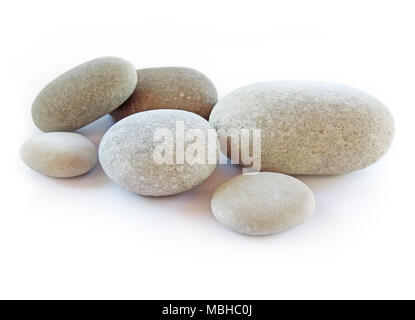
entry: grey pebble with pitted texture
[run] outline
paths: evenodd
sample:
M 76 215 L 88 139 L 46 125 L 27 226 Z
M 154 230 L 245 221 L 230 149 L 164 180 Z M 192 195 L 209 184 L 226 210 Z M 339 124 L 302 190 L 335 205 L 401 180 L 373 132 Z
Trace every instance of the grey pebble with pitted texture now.
M 218 155 L 218 141 L 215 131 L 205 119 L 193 113 L 185 111 L 164 109 L 141 112 L 125 118 L 113 125 L 105 134 L 100 144 L 99 151 L 99 159 L 103 169 L 110 179 L 119 185 L 131 191 L 142 195 L 153 196 L 163 196 L 176 194 L 189 190 L 205 181 L 213 172 L 216 166 Z M 215 134 L 213 144 L 202 144 L 205 150 L 203 162 L 191 164 L 186 160 L 182 163 L 176 161 L 176 154 L 179 147 L 176 137 L 176 129 L 178 124 L 183 123 L 184 133 L 191 129 L 199 129 L 207 137 L 209 129 Z M 172 163 L 158 163 L 154 157 L 156 148 L 161 147 L 167 141 L 155 141 L 156 133 L 159 129 L 172 133 Z M 185 152 L 193 142 L 186 139 L 182 148 Z M 209 146 L 213 147 L 214 154 L 212 163 L 209 160 Z
M 209 121 L 218 132 L 220 139 L 224 139 L 232 129 L 262 129 L 261 146 L 262 170 L 292 174 L 342 174 L 364 168 L 374 163 L 389 149 L 394 133 L 394 121 L 388 109 L 377 99 L 359 90 L 346 86 L 332 83 L 297 81 L 280 81 L 252 84 L 233 91 L 218 102 L 212 111 Z M 233 146 L 230 142 L 226 151 L 230 156 Z M 244 167 L 249 164 L 241 163 Z

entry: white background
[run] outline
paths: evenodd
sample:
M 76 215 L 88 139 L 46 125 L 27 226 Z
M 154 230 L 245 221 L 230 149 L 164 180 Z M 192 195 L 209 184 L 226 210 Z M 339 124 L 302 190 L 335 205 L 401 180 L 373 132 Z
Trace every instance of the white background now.
M 414 40 L 415 22 L 413 1 L 241 1 L 102 1 L 15 1 L 0 3 L 0 82 L 1 120 L 0 298 L 187 298 L 271 298 L 415 298 L 415 230 L 414 185 L 415 49 Z M 266 237 L 247 237 L 229 231 L 214 220 L 209 209 L 211 192 L 223 181 L 240 172 L 239 168 L 221 166 L 205 184 L 183 195 L 157 199 L 141 197 L 123 190 L 108 180 L 100 167 L 84 177 L 72 179 L 51 179 L 30 170 L 19 160 L 18 149 L 23 141 L 38 130 L 32 122 L 30 112 L 32 100 L 46 84 L 61 73 L 87 60 L 106 55 L 120 56 L 130 61 L 138 68 L 174 65 L 192 67 L 206 74 L 215 84 L 221 97 L 242 85 L 265 80 L 316 80 L 337 82 L 356 87 L 373 95 L 389 107 L 396 121 L 396 135 L 390 151 L 379 162 L 368 168 L 345 176 L 300 177 L 316 194 L 316 212 L 305 224 L 279 235 Z M 79 131 L 97 143 L 111 124 L 110 117 L 106 117 Z

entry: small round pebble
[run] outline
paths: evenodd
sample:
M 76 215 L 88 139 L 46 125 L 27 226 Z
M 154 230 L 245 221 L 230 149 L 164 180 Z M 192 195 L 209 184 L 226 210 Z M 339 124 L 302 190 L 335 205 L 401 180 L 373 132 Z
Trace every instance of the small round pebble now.
M 32 117 L 34 122 L 38 128 L 45 132 L 58 131 L 74 131 L 94 121 L 117 108 L 132 94 L 137 82 L 137 77 L 135 67 L 128 62 L 120 58 L 114 57 L 103 57 L 87 62 L 76 67 L 63 74 L 47 85 L 38 95 L 35 99 L 32 106 Z
M 161 67 L 142 69 L 137 71 L 137 86 L 131 97 L 120 107 L 110 114 L 117 120 L 119 120 L 129 115 L 143 111 L 157 109 L 174 109 L 183 110 L 196 113 L 207 120 L 213 107 L 217 101 L 217 92 L 212 82 L 204 75 L 198 71 L 189 68 L 179 67 Z
M 79 176 L 88 172 L 94 168 L 98 160 L 96 147 L 92 142 L 80 134 L 65 132 L 53 132 L 37 134 L 28 139 L 22 146 L 20 150 L 20 155 L 25 164 L 32 169 L 48 176 L 62 178 Z
M 181 193 L 189 190 L 205 181 L 214 171 L 218 157 L 218 139 L 215 131 L 205 119 L 193 113 L 180 110 L 169 110 L 165 109 L 147 111 L 135 114 L 125 118 L 113 125 L 105 134 L 100 144 L 99 151 L 99 159 L 103 169 L 109 178 L 119 185 L 137 194 L 149 196 L 163 196 Z M 206 136 L 210 130 L 214 135 L 213 144 L 203 144 L 204 155 L 196 151 L 195 155 L 200 154 L 201 158 L 199 162 L 193 163 L 187 161 L 188 157 L 176 161 L 178 150 L 182 150 L 184 155 L 194 149 L 187 149 L 195 144 L 192 139 L 186 140 L 181 148 L 177 142 L 176 135 L 181 133 L 181 125 L 186 136 L 193 129 L 198 129 Z M 166 143 L 166 139 L 162 137 L 157 138 L 157 132 L 166 131 L 171 134 L 172 144 Z M 156 161 L 156 154 L 164 155 L 168 161 L 171 155 L 172 162 L 162 163 Z M 172 146 L 171 151 L 162 152 L 165 144 Z M 213 162 L 209 158 L 209 145 L 213 150 Z
M 259 172 L 261 173 L 241 175 L 232 178 L 221 185 L 216 189 L 211 200 L 211 209 L 216 219 L 225 226 L 237 232 L 248 235 L 268 235 L 282 232 L 295 226 L 303 222 L 313 213 L 315 205 L 314 197 L 312 192 L 303 182 L 290 176 L 282 174 L 270 172 Z

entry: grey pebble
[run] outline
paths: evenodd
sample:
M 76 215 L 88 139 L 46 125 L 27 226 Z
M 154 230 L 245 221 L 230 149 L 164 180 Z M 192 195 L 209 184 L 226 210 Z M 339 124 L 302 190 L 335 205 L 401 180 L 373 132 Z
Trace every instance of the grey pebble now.
M 359 90 L 339 84 L 301 81 L 280 81 L 259 83 L 246 86 L 236 90 L 219 101 L 212 111 L 209 121 L 217 129 L 220 138 L 226 137 L 231 129 L 252 128 L 262 129 L 262 166 L 261 170 L 279 172 L 290 174 L 341 174 L 364 168 L 374 163 L 389 149 L 394 133 L 394 121 L 388 109 L 377 99 Z M 229 156 L 232 145 L 228 150 Z M 249 164 L 241 163 L 244 167 Z
M 94 168 L 98 160 L 96 147 L 92 142 L 80 134 L 65 132 L 53 132 L 49 133 L 42 133 L 34 135 L 23 144 L 20 150 L 20 155 L 25 164 L 34 170 L 46 175 L 53 177 L 58 177 L 62 178 L 79 176 L 88 172 Z
M 110 114 L 117 120 L 138 112 L 156 109 L 175 109 L 193 112 L 208 120 L 210 112 L 217 101 L 217 92 L 212 82 L 203 74 L 193 69 L 181 67 L 162 67 L 137 70 L 137 74 L 138 80 L 136 89 L 129 99 L 121 106 Z
M 56 131 L 74 131 L 94 121 L 117 108 L 132 94 L 137 82 L 137 76 L 134 66 L 128 62 L 120 58 L 114 57 L 103 57 L 82 64 L 68 71 L 57 78 L 47 85 L 38 95 L 35 99 L 32 106 L 32 117 L 34 122 L 38 128 L 45 132 Z
M 119 185 L 138 194 L 150 196 L 163 196 L 176 194 L 189 190 L 205 181 L 213 172 L 216 166 L 218 150 L 218 141 L 215 131 L 205 119 L 193 113 L 180 110 L 170 110 L 165 109 L 147 111 L 135 114 L 125 118 L 118 122 L 107 131 L 102 140 L 99 149 L 99 157 L 101 165 L 109 178 Z M 214 147 L 215 157 L 213 164 L 208 162 L 207 144 L 204 162 L 191 164 L 186 161 L 182 163 L 159 163 L 154 160 L 154 151 L 162 145 L 163 141 L 154 141 L 155 134 L 159 129 L 168 130 L 176 136 L 176 126 L 178 122 L 183 124 L 184 130 L 198 129 L 206 133 L 209 129 L 215 133 Z M 175 159 L 178 148 L 177 141 L 174 137 L 173 159 Z M 183 151 L 192 145 L 192 141 L 185 141 Z
M 221 185 L 215 190 L 211 200 L 211 207 L 213 214 L 218 221 L 231 230 L 248 235 L 268 235 L 282 232 L 295 226 L 303 222 L 313 213 L 315 206 L 314 196 L 311 190 L 303 183 L 299 180 L 287 175 L 270 172 L 261 172 L 255 174 L 239 175 L 230 179 Z

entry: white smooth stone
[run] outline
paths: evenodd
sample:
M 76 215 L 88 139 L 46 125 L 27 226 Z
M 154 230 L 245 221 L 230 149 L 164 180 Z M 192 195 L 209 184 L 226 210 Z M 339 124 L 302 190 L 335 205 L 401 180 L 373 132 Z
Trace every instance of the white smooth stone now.
M 282 232 L 295 226 L 303 222 L 313 213 L 315 205 L 314 196 L 312 192 L 304 183 L 297 179 L 287 175 L 270 172 L 262 172 L 255 174 L 239 175 L 230 179 L 221 185 L 215 190 L 211 200 L 211 207 L 213 214 L 218 221 L 228 228 L 240 233 L 248 235 L 268 235 Z
M 46 175 L 53 177 L 75 177 L 86 173 L 94 168 L 98 160 L 96 147 L 92 142 L 80 134 L 65 132 L 52 132 L 37 134 L 28 139 L 22 146 L 20 150 L 20 155 L 25 164 L 34 170 Z

